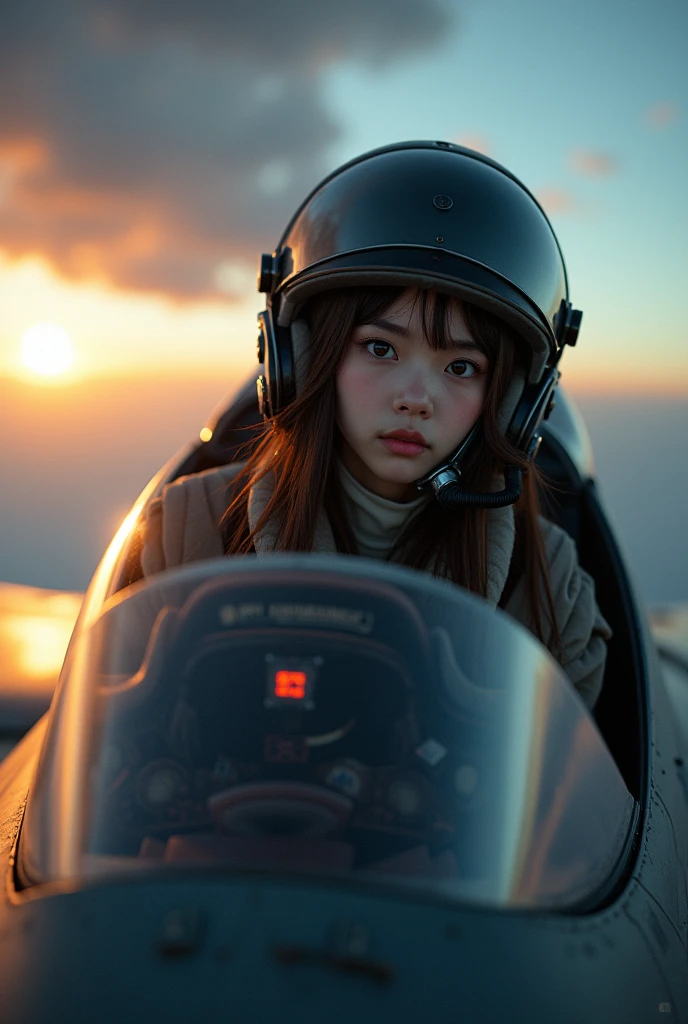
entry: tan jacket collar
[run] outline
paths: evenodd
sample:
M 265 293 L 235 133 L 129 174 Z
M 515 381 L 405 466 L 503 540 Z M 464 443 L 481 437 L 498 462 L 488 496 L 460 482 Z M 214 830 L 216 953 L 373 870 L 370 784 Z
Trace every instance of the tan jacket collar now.
M 493 606 L 497 605 L 505 585 L 513 552 L 515 533 L 515 520 L 513 506 L 488 510 L 488 571 L 487 602 Z M 255 483 L 251 489 L 248 506 L 249 527 L 253 532 L 274 490 L 274 474 L 270 471 Z M 318 517 L 313 552 L 318 553 L 335 553 L 337 549 L 331 527 L 324 510 L 320 509 Z M 276 528 L 274 522 L 268 522 L 255 539 L 255 547 L 258 558 L 275 551 Z M 497 481 L 492 489 L 499 490 L 505 485 Z

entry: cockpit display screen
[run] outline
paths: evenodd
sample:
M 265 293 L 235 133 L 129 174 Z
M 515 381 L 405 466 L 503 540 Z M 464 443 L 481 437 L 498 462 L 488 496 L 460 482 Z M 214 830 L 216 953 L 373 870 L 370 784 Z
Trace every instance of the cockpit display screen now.
M 314 698 L 315 683 L 318 670 L 323 664 L 323 657 L 298 658 L 268 654 L 265 657 L 267 671 L 266 676 L 266 688 L 263 706 L 270 709 L 283 708 L 289 706 L 306 710 L 311 710 L 315 707 Z
M 306 673 L 302 671 L 297 671 L 280 669 L 275 672 L 274 681 L 274 697 L 291 699 L 300 701 L 304 699 L 306 694 L 307 677 Z

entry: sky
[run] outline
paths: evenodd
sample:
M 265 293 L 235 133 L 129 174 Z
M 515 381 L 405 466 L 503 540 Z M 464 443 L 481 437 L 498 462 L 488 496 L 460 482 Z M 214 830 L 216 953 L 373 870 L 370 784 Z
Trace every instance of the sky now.
M 345 5 L 269 0 L 258 4 L 143 0 L 127 5 L 111 0 L 30 0 L 0 13 L 0 284 L 0 374 L 35 379 L 20 363 L 20 337 L 35 322 L 57 323 L 72 337 L 76 360 L 59 382 L 107 374 L 203 374 L 219 368 L 233 379 L 253 366 L 256 268 L 260 251 L 271 251 L 295 206 L 327 171 L 360 152 L 404 138 L 449 138 L 485 151 L 523 178 L 549 212 L 565 253 L 574 303 L 585 311 L 579 348 L 564 361 L 565 379 L 578 390 L 688 394 L 686 330 L 680 300 L 688 268 L 686 175 L 688 87 L 683 49 L 688 16 L 683 0 L 521 0 L 351 0 Z
M 342 5 L 314 0 L 264 0 L 259 6 L 232 0 L 136 0 L 26 0 L 0 10 L 0 433 L 0 474 L 12 485 L 0 487 L 0 581 L 82 590 L 105 545 L 150 474 L 203 425 L 209 411 L 255 367 L 256 268 L 261 251 L 271 252 L 295 207 L 327 172 L 363 151 L 403 139 L 452 140 L 486 152 L 518 175 L 547 209 L 567 260 L 572 302 L 585 312 L 579 344 L 562 359 L 564 385 L 581 403 L 597 446 L 601 483 L 650 601 L 687 599 L 688 557 L 682 524 L 688 516 L 688 468 L 681 438 L 688 435 L 688 349 L 683 302 L 688 272 L 688 78 L 685 67 L 688 9 L 683 0 L 352 0 Z M 42 322 L 54 325 L 71 338 L 75 362 L 53 377 L 23 364 L 25 331 Z

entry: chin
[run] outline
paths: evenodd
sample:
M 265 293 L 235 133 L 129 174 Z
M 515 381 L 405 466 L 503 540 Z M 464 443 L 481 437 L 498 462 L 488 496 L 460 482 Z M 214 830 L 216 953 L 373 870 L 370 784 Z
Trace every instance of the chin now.
M 397 470 L 378 474 L 379 479 L 386 483 L 404 485 L 409 485 L 414 483 L 430 471 L 417 466 L 409 466 L 407 467 L 401 467 Z
M 416 464 L 405 463 L 407 464 L 385 465 L 376 469 L 371 467 L 372 471 L 376 473 L 380 478 L 389 482 L 407 482 L 418 478 L 423 475 L 425 471 Z

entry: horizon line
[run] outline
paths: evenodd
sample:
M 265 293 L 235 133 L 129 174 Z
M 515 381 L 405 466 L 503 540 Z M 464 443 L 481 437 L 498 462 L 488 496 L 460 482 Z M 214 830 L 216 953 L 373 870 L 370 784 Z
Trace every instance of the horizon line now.
M 206 384 L 223 387 L 223 382 L 219 377 L 224 367 L 184 367 L 173 370 L 151 366 L 150 368 L 135 368 L 75 375 L 70 374 L 55 378 L 29 377 L 0 369 L 0 384 L 44 395 L 51 392 L 56 395 L 74 389 L 81 390 L 106 383 L 113 384 L 120 382 L 155 385 L 170 384 Z M 688 399 L 688 381 L 617 381 L 611 382 L 597 380 L 586 382 L 575 375 L 569 380 L 563 377 L 560 386 L 565 392 L 574 395 L 610 395 L 622 397 Z M 224 382 L 225 389 L 238 388 L 252 379 L 253 371 L 240 374 L 227 368 L 228 372 Z M 256 362 L 255 376 L 259 376 Z

